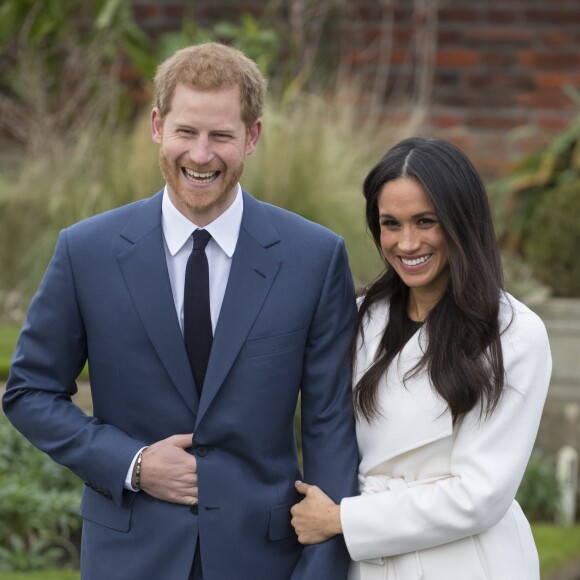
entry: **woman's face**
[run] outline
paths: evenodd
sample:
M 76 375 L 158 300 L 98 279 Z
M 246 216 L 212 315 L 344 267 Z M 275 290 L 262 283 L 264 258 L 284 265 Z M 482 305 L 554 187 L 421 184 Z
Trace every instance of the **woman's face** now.
M 401 178 L 384 183 L 378 199 L 378 205 L 380 229 L 380 243 L 384 256 L 413 294 L 419 292 L 421 296 L 429 297 L 436 302 L 441 298 L 449 279 L 447 243 L 432 204 L 422 185 L 415 178 Z

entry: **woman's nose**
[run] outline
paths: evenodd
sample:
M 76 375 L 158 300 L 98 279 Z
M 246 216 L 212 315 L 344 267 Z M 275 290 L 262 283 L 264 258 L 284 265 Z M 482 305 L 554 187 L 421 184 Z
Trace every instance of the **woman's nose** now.
M 403 228 L 401 232 L 401 236 L 398 245 L 400 250 L 406 253 L 412 253 L 420 248 L 421 244 L 420 239 L 416 231 L 412 228 Z

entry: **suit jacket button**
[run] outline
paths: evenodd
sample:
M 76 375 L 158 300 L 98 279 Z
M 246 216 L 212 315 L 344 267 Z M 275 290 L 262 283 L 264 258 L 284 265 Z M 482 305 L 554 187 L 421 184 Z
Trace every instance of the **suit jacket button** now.
M 197 504 L 193 504 L 195 505 L 190 506 L 190 510 L 193 515 L 198 515 L 199 511 L 199 505 Z
M 204 457 L 206 456 L 208 452 L 208 448 L 203 446 L 201 446 L 196 449 L 197 456 L 198 455 Z

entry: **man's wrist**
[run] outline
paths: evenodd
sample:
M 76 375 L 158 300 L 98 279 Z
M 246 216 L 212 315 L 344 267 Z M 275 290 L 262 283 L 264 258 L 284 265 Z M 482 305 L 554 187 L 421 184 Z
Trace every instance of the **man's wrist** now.
M 343 533 L 340 515 L 340 505 L 336 505 L 332 507 L 331 530 L 332 535 L 338 535 Z

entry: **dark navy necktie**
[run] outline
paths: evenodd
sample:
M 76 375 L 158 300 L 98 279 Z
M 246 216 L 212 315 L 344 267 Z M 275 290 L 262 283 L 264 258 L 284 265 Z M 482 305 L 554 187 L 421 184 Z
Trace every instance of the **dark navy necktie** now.
M 198 392 L 201 396 L 204 380 L 211 349 L 213 337 L 210 310 L 209 285 L 209 271 L 205 248 L 212 236 L 204 229 L 197 229 L 193 234 L 193 249 L 187 263 L 185 279 L 184 302 L 184 341 Z

